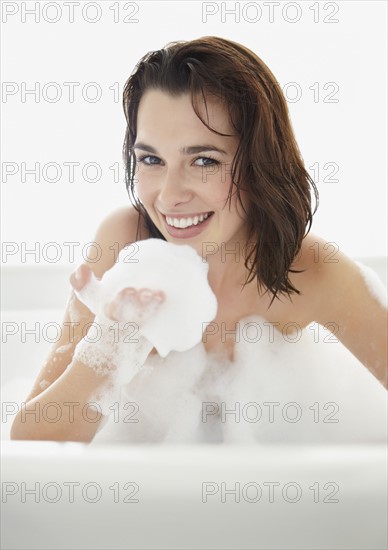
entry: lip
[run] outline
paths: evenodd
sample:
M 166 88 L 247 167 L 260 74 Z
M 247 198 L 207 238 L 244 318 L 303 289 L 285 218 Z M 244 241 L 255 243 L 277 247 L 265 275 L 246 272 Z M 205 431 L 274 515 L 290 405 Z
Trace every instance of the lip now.
M 173 237 L 178 238 L 190 238 L 196 236 L 206 229 L 210 222 L 214 214 L 213 212 L 207 219 L 198 225 L 194 225 L 190 227 L 182 229 L 173 227 L 167 224 L 166 217 L 164 214 L 162 214 L 167 232 Z M 190 215 L 180 216 L 176 215 L 170 217 L 181 218 L 193 217 L 200 214 Z M 208 212 L 200 212 L 203 214 Z
M 182 214 L 176 213 L 161 213 L 163 217 L 170 217 L 179 219 L 186 218 L 193 218 L 196 216 L 204 215 L 210 212 L 211 211 L 200 211 L 202 212 L 192 213 L 186 213 Z

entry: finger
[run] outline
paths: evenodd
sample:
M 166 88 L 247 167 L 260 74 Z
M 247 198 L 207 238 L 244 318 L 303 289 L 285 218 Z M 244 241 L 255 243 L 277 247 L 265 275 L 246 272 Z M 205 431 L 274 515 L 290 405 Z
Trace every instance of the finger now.
M 100 281 L 95 276 L 93 272 L 86 264 L 82 264 L 70 278 L 70 280 L 77 298 L 89 308 L 89 310 L 96 314 L 98 309 L 100 290 Z
M 137 301 L 137 291 L 132 287 L 126 287 L 119 292 L 114 299 L 105 305 L 104 309 L 105 315 L 113 320 L 118 321 L 126 320 L 125 319 L 124 309 L 128 310 L 128 307 L 134 309 L 135 302 Z
M 135 288 L 131 287 L 126 287 L 119 292 L 116 299 L 133 300 L 136 296 L 137 292 Z
M 154 297 L 155 301 L 159 302 L 160 303 L 164 302 L 166 298 L 165 294 L 163 291 L 159 290 L 154 292 Z
M 71 275 L 69 280 L 73 288 L 78 291 L 82 289 L 89 280 L 91 271 L 87 265 L 81 264 Z
M 146 304 L 153 300 L 154 293 L 149 289 L 145 288 L 138 290 L 138 297 L 140 302 L 144 304 Z

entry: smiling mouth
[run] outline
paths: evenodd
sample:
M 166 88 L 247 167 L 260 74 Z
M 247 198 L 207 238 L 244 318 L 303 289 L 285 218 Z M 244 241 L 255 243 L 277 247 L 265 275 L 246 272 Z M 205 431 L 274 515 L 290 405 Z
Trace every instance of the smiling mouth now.
M 205 221 L 212 216 L 215 212 L 206 212 L 208 213 L 198 215 L 191 217 L 183 217 L 177 218 L 168 216 L 164 216 L 165 219 L 168 226 L 173 227 L 177 229 L 184 229 L 195 226 L 199 225 Z

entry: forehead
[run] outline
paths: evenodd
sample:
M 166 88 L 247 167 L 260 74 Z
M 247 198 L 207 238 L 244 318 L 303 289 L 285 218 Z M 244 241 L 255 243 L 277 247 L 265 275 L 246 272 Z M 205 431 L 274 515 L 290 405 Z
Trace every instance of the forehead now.
M 170 133 L 178 137 L 191 132 L 215 139 L 233 141 L 233 138 L 218 135 L 206 127 L 196 115 L 191 102 L 191 94 L 187 93 L 175 96 L 160 90 L 150 89 L 145 92 L 140 100 L 137 117 L 137 127 L 138 139 L 145 133 L 144 137 L 151 137 L 157 133 Z M 234 134 L 234 140 L 237 136 L 230 123 L 228 109 L 224 102 L 214 96 L 206 95 L 206 106 L 202 97 L 196 98 L 195 105 L 202 119 L 213 129 L 226 134 Z

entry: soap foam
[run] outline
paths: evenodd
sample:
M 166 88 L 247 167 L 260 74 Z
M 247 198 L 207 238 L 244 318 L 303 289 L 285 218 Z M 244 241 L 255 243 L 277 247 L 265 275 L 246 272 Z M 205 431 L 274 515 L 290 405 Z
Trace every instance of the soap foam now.
M 48 387 L 50 386 L 50 382 L 44 379 L 41 381 L 40 381 L 39 385 L 42 390 L 44 390 Z
M 81 319 L 81 315 L 76 306 L 76 301 L 75 303 L 76 295 L 73 289 L 71 287 L 68 302 L 68 309 L 71 323 L 77 323 Z
M 229 444 L 286 443 L 364 443 L 386 442 L 387 430 L 387 398 L 385 388 L 346 348 L 320 325 L 317 339 L 317 323 L 299 331 L 294 343 L 275 330 L 273 338 L 247 339 L 244 325 L 256 323 L 262 327 L 265 320 L 257 315 L 240 320 L 239 341 L 235 343 L 235 356 L 233 361 L 207 354 L 202 343 L 185 352 L 172 352 L 165 358 L 150 356 L 139 373 L 121 392 L 121 414 L 115 417 L 111 416 L 105 426 L 95 437 L 92 444 L 112 442 L 121 443 L 225 443 Z M 124 419 L 131 404 L 138 410 L 127 424 Z
M 104 305 L 126 286 L 164 291 L 166 299 L 154 315 L 140 326 L 137 335 L 138 343 L 126 346 L 103 342 L 94 359 L 89 346 L 84 347 L 84 358 L 91 366 L 102 365 L 109 360 L 117 367 L 106 385 L 93 396 L 102 407 L 105 418 L 92 443 L 206 443 L 253 444 L 265 442 L 346 443 L 385 442 L 387 431 L 386 411 L 387 395 L 384 387 L 331 333 L 316 323 L 286 335 L 276 330 L 269 332 L 266 320 L 256 315 L 239 320 L 233 362 L 206 351 L 201 339 L 204 328 L 215 318 L 217 303 L 207 281 L 208 267 L 191 247 L 174 245 L 158 239 L 136 242 L 138 263 L 125 263 L 125 251 L 119 256 L 118 263 L 99 281 L 92 277 L 90 284 L 78 296 L 96 315 L 96 320 L 103 324 L 108 321 L 104 316 Z M 372 294 L 382 300 L 381 284 L 369 270 L 360 268 Z M 154 345 L 160 355 L 148 355 Z M 191 286 L 187 292 L 187 280 Z
M 163 291 L 166 297 L 165 302 L 160 305 L 156 313 L 146 320 L 139 328 L 139 332 L 153 344 L 161 356 L 165 357 L 171 350 L 184 351 L 194 346 L 201 340 L 203 331 L 216 315 L 217 307 L 216 298 L 210 287 L 207 279 L 208 265 L 193 248 L 187 245 L 177 245 L 158 239 L 148 239 L 131 244 L 137 249 L 136 256 L 128 261 L 128 253 L 125 249 L 121 250 L 116 264 L 98 281 L 92 272 L 89 283 L 80 291 L 75 291 L 78 298 L 97 316 L 105 320 L 105 307 L 108 302 L 113 300 L 118 292 L 127 287 L 133 287 L 137 289 L 146 288 Z M 186 288 L 190 280 L 190 289 Z M 197 308 L 199 302 L 202 308 Z
M 217 302 L 207 280 L 208 266 L 193 248 L 187 245 L 177 245 L 158 239 L 148 239 L 131 244 L 136 251 L 135 257 L 131 256 L 128 262 L 128 250 L 122 249 L 114 266 L 99 280 L 91 273 L 88 283 L 80 290 L 74 291 L 77 296 L 95 315 L 95 328 L 101 333 L 97 341 L 90 341 L 89 333 L 77 346 L 73 358 L 94 369 L 97 375 L 107 377 L 97 394 L 92 396 L 101 407 L 104 414 L 109 414 L 109 402 L 113 402 L 120 388 L 131 380 L 142 367 L 154 346 L 162 358 L 174 351 L 186 351 L 201 341 L 203 331 L 214 318 L 217 310 Z M 113 300 L 122 289 L 132 287 L 138 290 L 145 288 L 155 291 L 163 291 L 166 300 L 144 318 L 143 311 L 136 312 L 136 308 L 132 303 L 123 309 L 125 318 L 115 322 L 108 318 L 105 313 L 107 304 Z M 190 290 L 187 289 L 187 281 L 190 281 Z

